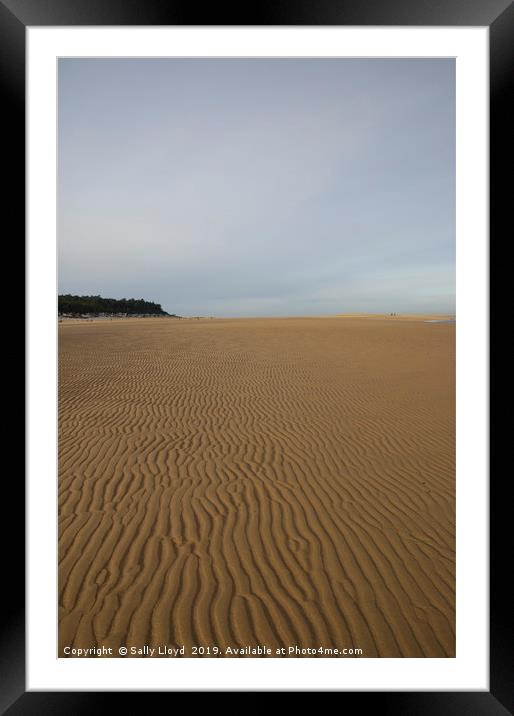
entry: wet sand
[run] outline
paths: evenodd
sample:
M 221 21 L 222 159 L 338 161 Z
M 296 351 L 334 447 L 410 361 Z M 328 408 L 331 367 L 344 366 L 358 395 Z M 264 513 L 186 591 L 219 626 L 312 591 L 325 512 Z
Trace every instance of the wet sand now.
M 423 322 L 433 317 L 323 317 L 319 318 L 75 321 L 59 324 L 59 657 L 66 648 L 110 647 L 117 658 L 119 647 L 164 646 L 172 648 L 215 647 L 221 657 L 235 656 L 226 650 L 266 644 L 273 651 L 290 648 L 362 649 L 362 657 L 450 657 L 455 655 L 455 445 L 455 324 Z

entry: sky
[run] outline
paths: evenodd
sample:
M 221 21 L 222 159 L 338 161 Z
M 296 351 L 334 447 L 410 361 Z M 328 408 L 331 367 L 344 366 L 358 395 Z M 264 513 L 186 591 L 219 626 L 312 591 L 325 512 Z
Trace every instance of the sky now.
M 58 237 L 59 293 L 122 298 L 142 298 L 159 303 L 171 314 L 208 316 L 319 315 L 350 312 L 449 313 L 455 312 L 455 61 L 449 59 L 97 59 L 59 59 L 58 108 Z

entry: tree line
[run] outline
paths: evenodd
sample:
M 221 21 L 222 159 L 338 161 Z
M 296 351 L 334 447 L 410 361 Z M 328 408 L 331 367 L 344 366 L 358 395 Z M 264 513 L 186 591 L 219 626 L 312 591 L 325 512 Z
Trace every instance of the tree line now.
M 101 313 L 116 314 L 152 314 L 165 316 L 170 315 L 162 309 L 161 305 L 153 302 L 147 301 L 143 299 L 124 298 L 120 299 L 106 298 L 99 296 L 81 296 L 67 294 L 58 296 L 58 314 L 97 314 Z

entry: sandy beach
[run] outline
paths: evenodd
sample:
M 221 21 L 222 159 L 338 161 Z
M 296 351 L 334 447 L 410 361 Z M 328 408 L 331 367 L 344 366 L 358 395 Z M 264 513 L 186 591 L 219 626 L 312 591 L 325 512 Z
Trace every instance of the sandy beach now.
M 130 653 L 146 646 L 185 649 L 183 656 L 239 656 L 230 650 L 263 645 L 286 656 L 306 656 L 287 649 L 360 649 L 362 657 L 455 657 L 455 324 L 424 322 L 438 317 L 334 316 L 319 318 L 70 321 L 59 326 L 59 656 L 66 656 L 65 648 L 89 648 L 128 649 L 128 656 L 163 657 L 163 653 Z M 217 653 L 194 653 L 194 647 L 219 649 Z

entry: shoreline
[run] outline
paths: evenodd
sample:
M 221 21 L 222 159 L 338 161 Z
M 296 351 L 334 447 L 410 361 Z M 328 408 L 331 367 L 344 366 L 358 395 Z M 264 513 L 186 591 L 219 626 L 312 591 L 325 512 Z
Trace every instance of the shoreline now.
M 283 316 L 183 316 L 179 317 L 163 316 L 154 316 L 94 317 L 82 318 L 58 317 L 58 325 L 85 325 L 93 323 L 113 323 L 146 322 L 158 321 L 168 323 L 167 319 L 177 323 L 186 322 L 255 321 L 313 320 L 326 319 L 342 320 L 347 319 L 355 320 L 360 319 L 368 321 L 407 322 L 415 322 L 452 323 L 456 322 L 456 314 L 403 314 L 399 315 L 381 314 L 331 314 Z

